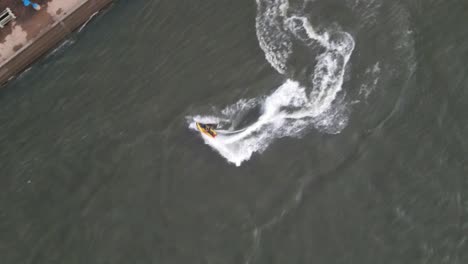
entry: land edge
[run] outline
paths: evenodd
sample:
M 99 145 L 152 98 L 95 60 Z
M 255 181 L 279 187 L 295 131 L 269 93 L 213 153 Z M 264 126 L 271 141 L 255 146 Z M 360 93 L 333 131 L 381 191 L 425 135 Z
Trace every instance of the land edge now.
M 7 61 L 0 66 L 0 87 L 2 87 L 29 66 L 46 54 L 50 50 L 55 47 L 72 32 L 88 21 L 91 16 L 111 4 L 114 0 L 88 0 L 78 7 L 62 20 L 55 23 L 47 30 L 13 56 Z

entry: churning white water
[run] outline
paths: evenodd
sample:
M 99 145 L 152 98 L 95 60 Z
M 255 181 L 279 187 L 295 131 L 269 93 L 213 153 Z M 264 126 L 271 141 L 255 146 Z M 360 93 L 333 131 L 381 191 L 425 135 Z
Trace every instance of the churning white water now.
M 188 117 L 190 128 L 196 129 L 195 122 L 208 123 L 220 123 L 231 124 L 226 130 L 220 130 L 218 136 L 214 139 L 203 135 L 205 142 L 218 152 L 230 162 L 239 166 L 242 162 L 250 159 L 253 153 L 261 153 L 276 139 L 283 137 L 299 137 L 308 129 L 317 128 L 329 133 L 339 133 L 346 124 L 348 118 L 339 111 L 341 100 L 338 95 L 342 88 L 346 66 L 354 48 L 354 41 L 351 35 L 345 32 L 333 32 L 333 38 L 329 32 L 317 32 L 306 16 L 298 15 L 297 11 L 292 15 L 288 15 L 289 4 L 288 0 L 257 0 L 257 7 L 256 30 L 260 47 L 264 51 L 266 59 L 280 74 L 286 74 L 288 70 L 288 60 L 293 52 L 293 41 L 298 41 L 311 48 L 319 46 L 322 52 L 315 57 L 310 57 L 311 65 L 316 65 L 306 84 L 301 85 L 298 81 L 289 79 L 268 96 L 249 100 L 243 99 L 233 105 L 227 107 L 217 116 L 202 116 Z M 239 119 L 243 116 L 238 114 L 250 110 L 256 107 L 260 107 L 260 114 L 254 122 L 241 128 L 234 128 Z

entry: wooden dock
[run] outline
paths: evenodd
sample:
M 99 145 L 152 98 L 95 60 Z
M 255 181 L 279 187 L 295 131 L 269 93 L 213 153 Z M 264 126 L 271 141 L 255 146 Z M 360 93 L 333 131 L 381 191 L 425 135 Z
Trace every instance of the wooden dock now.
M 0 0 L 0 13 L 7 8 L 11 10 L 16 18 L 7 24 L 4 28 L 0 28 L 0 85 L 4 84 L 25 69 L 31 64 L 50 50 L 56 46 L 73 31 L 84 23 L 96 12 L 102 9 L 114 0 L 35 0 L 35 2 L 41 5 L 41 10 L 37 11 L 30 7 L 24 7 L 21 0 Z

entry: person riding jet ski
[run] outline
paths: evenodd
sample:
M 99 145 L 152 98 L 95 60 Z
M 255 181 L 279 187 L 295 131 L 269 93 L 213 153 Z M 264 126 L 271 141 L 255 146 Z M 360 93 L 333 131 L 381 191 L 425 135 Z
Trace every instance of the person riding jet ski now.
M 217 134 L 215 130 L 215 128 L 218 126 L 215 124 L 204 124 L 196 122 L 197 128 L 200 132 L 213 138 L 215 138 Z

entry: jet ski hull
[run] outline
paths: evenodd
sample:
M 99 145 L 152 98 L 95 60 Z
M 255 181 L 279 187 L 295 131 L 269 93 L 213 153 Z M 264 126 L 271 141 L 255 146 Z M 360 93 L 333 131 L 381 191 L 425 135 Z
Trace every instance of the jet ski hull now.
M 203 128 L 201 124 L 197 122 L 196 123 L 197 129 L 203 134 L 204 134 L 212 138 L 215 138 L 217 134 L 213 129 L 212 131 L 212 129 L 208 131 L 207 129 Z

